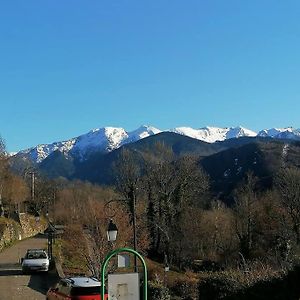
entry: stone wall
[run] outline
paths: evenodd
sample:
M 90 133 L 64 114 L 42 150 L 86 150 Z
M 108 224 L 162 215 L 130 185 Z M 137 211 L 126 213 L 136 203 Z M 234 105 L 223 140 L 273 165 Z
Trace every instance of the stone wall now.
M 22 213 L 23 214 L 16 215 L 12 218 L 0 217 L 0 252 L 4 248 L 10 245 L 16 241 L 24 239 L 35 235 L 45 230 L 47 226 L 47 222 L 43 219 L 38 220 L 38 222 L 34 216 L 28 214 Z
M 33 216 L 29 214 L 23 213 L 18 214 L 19 220 L 18 224 L 19 223 L 22 229 L 22 237 L 21 239 L 27 238 L 43 232 L 47 227 L 47 221 L 43 218 L 39 218 L 39 220 L 38 220 Z
M 22 231 L 20 224 L 19 224 L 13 220 L 4 217 L 0 217 L 0 251 L 4 248 L 8 246 L 16 240 L 21 239 L 21 235 Z

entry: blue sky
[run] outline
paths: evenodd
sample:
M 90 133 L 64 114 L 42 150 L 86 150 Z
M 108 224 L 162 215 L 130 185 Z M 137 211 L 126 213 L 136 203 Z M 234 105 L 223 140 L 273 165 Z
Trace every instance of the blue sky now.
M 143 124 L 148 124 L 164 129 L 180 126 L 202 127 L 207 125 L 223 127 L 241 125 L 256 131 L 263 128 L 293 126 L 299 128 L 300 94 L 300 20 L 300 1 L 254 0 L 250 1 L 236 0 L 186 0 L 144 0 L 86 0 L 18 0 L 0 2 L 0 98 L 1 104 L 0 133 L 5 140 L 9 151 L 15 151 L 39 144 L 62 140 L 77 136 L 97 127 L 114 126 L 132 130 Z

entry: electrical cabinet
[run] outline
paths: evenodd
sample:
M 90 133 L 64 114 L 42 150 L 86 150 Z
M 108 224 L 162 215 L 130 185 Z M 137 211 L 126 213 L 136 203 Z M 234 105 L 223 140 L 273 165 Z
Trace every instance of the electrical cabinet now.
M 139 300 L 140 298 L 140 274 L 138 273 L 125 273 L 119 274 L 121 273 L 117 274 L 109 274 L 108 277 L 108 290 L 109 300 Z

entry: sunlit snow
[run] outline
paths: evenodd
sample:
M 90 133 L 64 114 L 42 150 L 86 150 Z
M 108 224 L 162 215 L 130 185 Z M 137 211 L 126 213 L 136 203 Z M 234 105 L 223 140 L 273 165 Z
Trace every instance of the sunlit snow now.
M 78 157 L 82 160 L 86 159 L 88 155 L 96 151 L 109 152 L 114 150 L 125 144 L 135 142 L 141 139 L 163 132 L 173 132 L 209 143 L 213 143 L 217 141 L 223 141 L 227 139 L 243 137 L 252 137 L 257 136 L 284 139 L 291 139 L 300 140 L 300 130 L 291 127 L 283 128 L 274 128 L 261 130 L 257 135 L 255 132 L 240 126 L 236 127 L 228 127 L 224 128 L 214 127 L 205 127 L 197 129 L 189 127 L 178 127 L 166 130 L 161 130 L 152 126 L 144 125 L 135 130 L 128 132 L 124 129 L 119 127 L 107 127 L 94 129 L 87 133 L 66 141 L 51 143 L 53 144 L 42 144 L 32 148 L 20 151 L 16 155 L 23 157 L 27 157 L 38 163 L 42 161 L 55 151 L 59 151 L 64 154 L 67 158 L 71 155 Z

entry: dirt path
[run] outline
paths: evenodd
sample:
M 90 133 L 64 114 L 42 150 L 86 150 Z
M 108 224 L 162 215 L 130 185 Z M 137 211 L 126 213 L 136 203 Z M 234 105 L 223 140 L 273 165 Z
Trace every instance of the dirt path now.
M 35 237 L 21 241 L 0 253 L 0 300 L 36 300 L 45 299 L 46 292 L 50 285 L 53 284 L 54 279 L 53 275 L 45 273 L 40 273 L 29 275 L 23 275 L 21 271 L 20 259 L 25 255 L 27 249 L 34 248 L 47 248 L 47 237 L 40 235 Z

